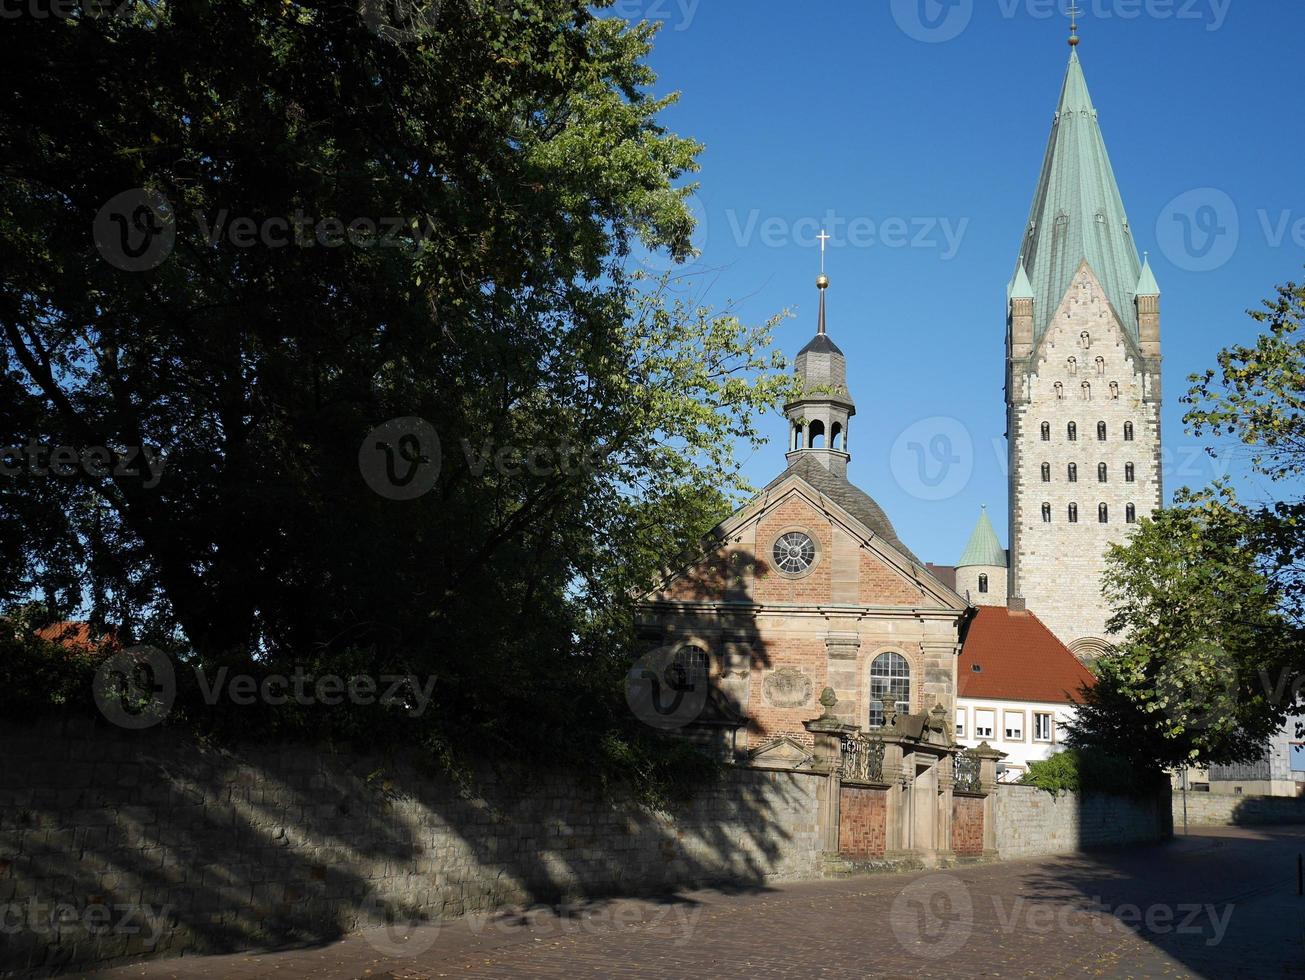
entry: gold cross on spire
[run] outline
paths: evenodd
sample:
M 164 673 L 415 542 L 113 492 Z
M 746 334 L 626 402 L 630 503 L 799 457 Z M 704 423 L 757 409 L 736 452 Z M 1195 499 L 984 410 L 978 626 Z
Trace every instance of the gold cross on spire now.
M 1079 44 L 1079 40 L 1077 28 L 1077 16 L 1084 12 L 1077 5 L 1076 0 L 1072 0 L 1066 11 L 1071 20 L 1071 33 L 1069 41 L 1071 48 L 1075 47 Z
M 821 274 L 824 275 L 825 269 L 825 257 L 826 243 L 831 237 L 823 228 L 817 237 L 820 242 L 821 254 Z

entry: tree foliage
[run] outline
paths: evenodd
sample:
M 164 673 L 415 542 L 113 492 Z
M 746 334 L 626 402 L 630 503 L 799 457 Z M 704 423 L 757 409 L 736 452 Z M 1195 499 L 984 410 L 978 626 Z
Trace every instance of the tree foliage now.
M 398 25 L 375 17 L 406 5 L 188 0 L 130 6 L 116 15 L 9 19 L 0 40 L 10 91 L 0 110 L 0 278 L 0 444 L 157 451 L 162 478 L 116 473 L 0 476 L 0 596 L 13 603 L 38 594 L 62 615 L 78 613 L 169 649 L 189 664 L 384 671 L 436 676 L 437 705 L 412 740 L 460 738 L 509 750 L 575 745 L 579 733 L 621 732 L 618 687 L 634 589 L 723 515 L 746 487 L 731 456 L 735 444 L 761 441 L 754 420 L 789 389 L 769 331 L 702 306 L 684 279 L 649 280 L 630 271 L 636 246 L 684 259 L 693 220 L 684 202 L 700 145 L 667 131 L 658 119 L 674 97 L 654 95 L 647 59 L 655 27 L 594 15 L 593 5 L 563 0 L 443 0 L 436 20 Z M 439 471 L 432 490 L 414 500 L 396 500 L 369 487 L 358 466 L 365 436 L 387 419 L 420 417 L 438 433 L 442 452 L 411 460 Z M 142 193 L 176 244 L 153 268 L 127 272 L 105 252 L 102 210 L 122 192 Z M 536 449 L 552 466 L 522 467 L 519 457 Z M 563 449 L 586 464 L 559 465 Z
M 1278 491 L 1271 500 L 1244 504 L 1226 481 L 1197 492 L 1177 492 L 1173 506 L 1141 521 L 1127 544 L 1112 547 L 1104 588 L 1115 612 L 1109 628 L 1124 639 L 1117 650 L 1097 662 L 1098 683 L 1085 697 L 1071 738 L 1076 745 L 1099 746 L 1142 762 L 1171 766 L 1256 760 L 1293 707 L 1305 666 L 1303 570 L 1305 566 L 1304 508 L 1298 482 L 1305 468 L 1305 337 L 1298 334 L 1305 305 L 1305 289 L 1288 283 L 1251 318 L 1269 328 L 1252 346 L 1234 345 L 1219 353 L 1219 370 L 1192 377 L 1186 421 L 1196 435 L 1233 436 L 1252 467 Z

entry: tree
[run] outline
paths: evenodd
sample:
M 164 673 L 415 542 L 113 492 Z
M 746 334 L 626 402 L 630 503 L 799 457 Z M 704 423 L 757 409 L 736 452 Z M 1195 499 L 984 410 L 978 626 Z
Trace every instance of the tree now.
M 1299 495 L 1248 504 L 1239 501 L 1230 484 L 1221 482 L 1202 492 L 1179 491 L 1172 506 L 1141 522 L 1127 545 L 1112 547 L 1104 589 L 1116 611 L 1109 628 L 1125 638 L 1119 649 L 1097 662 L 1098 682 L 1084 697 L 1072 738 L 1076 745 L 1099 746 L 1142 762 L 1170 766 L 1255 760 L 1295 705 L 1305 668 L 1304 504 Z M 1305 338 L 1298 335 L 1305 306 L 1305 289 L 1288 283 L 1251 318 L 1269 328 L 1252 346 L 1234 345 L 1219 353 L 1219 370 L 1192 377 L 1185 420 L 1196 435 L 1234 436 L 1254 469 L 1285 491 L 1305 472 Z
M 13 93 L 0 108 L 4 180 L 0 187 L 0 445 L 70 450 L 69 476 L 0 475 L 0 594 L 13 602 L 33 594 L 168 647 L 192 664 L 407 672 L 438 678 L 430 735 L 506 745 L 557 746 L 586 730 L 619 728 L 609 700 L 628 626 L 631 587 L 710 527 L 746 488 L 730 455 L 736 441 L 757 442 L 755 416 L 784 396 L 788 382 L 770 348 L 770 323 L 754 328 L 691 300 L 685 279 L 648 280 L 630 272 L 634 245 L 687 257 L 693 220 L 684 202 L 700 145 L 665 130 L 647 59 L 655 28 L 602 17 L 574 0 L 447 0 L 400 24 L 402 5 L 189 0 L 131 5 L 106 16 L 87 6 L 63 20 L 11 18 L 0 42 Z M 410 500 L 366 475 L 360 452 L 430 489 Z M 295 723 L 376 738 L 376 718 L 321 717 Z M 161 471 L 121 472 L 134 446 L 156 454 Z M 109 455 L 108 474 L 84 465 L 101 450 Z
M 1076 746 L 1098 748 L 1145 766 L 1205 765 L 1258 758 L 1265 741 L 1281 726 L 1291 703 L 1276 694 L 1279 679 L 1297 674 L 1305 663 L 1291 627 L 1280 613 L 1281 596 L 1258 567 L 1258 556 L 1247 546 L 1251 531 L 1247 516 L 1224 487 L 1207 492 L 1178 494 L 1174 506 L 1142 519 L 1127 544 L 1111 546 L 1104 589 L 1115 611 L 1108 628 L 1125 639 L 1117 648 L 1096 662 L 1097 683 L 1084 692 L 1070 740 Z

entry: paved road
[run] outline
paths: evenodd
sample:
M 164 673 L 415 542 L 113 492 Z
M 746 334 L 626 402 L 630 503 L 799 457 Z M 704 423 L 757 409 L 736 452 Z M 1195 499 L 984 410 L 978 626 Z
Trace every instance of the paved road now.
M 942 873 L 888 874 L 729 893 L 716 890 L 685 893 L 663 901 L 623 900 L 467 920 L 394 932 L 372 929 L 321 948 L 160 961 L 93 974 L 103 978 L 372 978 L 406 980 L 433 978 L 710 978 L 752 980 L 807 978 L 1026 976 L 1233 977 L 1305 977 L 1305 899 L 1296 895 L 1296 855 L 1305 851 L 1305 828 L 1204 830 L 1170 844 L 1060 859 L 973 866 Z

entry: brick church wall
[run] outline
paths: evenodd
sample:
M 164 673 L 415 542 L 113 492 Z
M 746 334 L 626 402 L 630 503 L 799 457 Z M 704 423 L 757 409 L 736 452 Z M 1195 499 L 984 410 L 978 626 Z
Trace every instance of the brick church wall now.
M 984 799 L 975 797 L 953 796 L 952 849 L 959 856 L 982 856 L 984 848 Z
M 883 857 L 886 846 L 886 795 L 884 790 L 867 787 L 843 785 L 840 790 L 839 811 L 839 854 L 848 858 L 862 858 Z
M 142 955 L 235 950 L 285 941 L 327 941 L 394 911 L 402 922 L 601 895 L 650 893 L 712 883 L 754 883 L 819 876 L 818 776 L 809 773 L 734 769 L 671 815 L 602 796 L 570 772 L 477 778 L 471 795 L 403 760 L 324 752 L 307 746 L 257 746 L 231 752 L 202 746 L 173 731 L 127 733 L 86 722 L 0 728 L 0 976 L 14 970 L 71 970 Z M 51 911 L 62 905 L 71 920 L 52 928 Z

